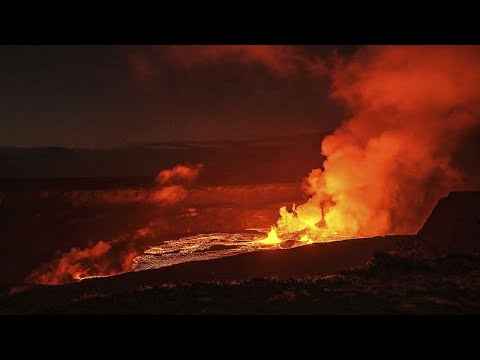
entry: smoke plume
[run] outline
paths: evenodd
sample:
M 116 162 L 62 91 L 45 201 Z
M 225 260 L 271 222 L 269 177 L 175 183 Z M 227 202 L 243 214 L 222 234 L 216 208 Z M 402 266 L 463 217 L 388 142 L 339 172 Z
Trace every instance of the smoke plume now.
M 452 166 L 452 155 L 466 133 L 480 124 L 480 47 L 432 46 L 365 47 L 348 60 L 337 59 L 332 69 L 332 98 L 345 104 L 351 112 L 351 117 L 322 142 L 321 152 L 326 158 L 321 168 L 314 169 L 305 180 L 305 191 L 311 196 L 307 202 L 289 211 L 285 207 L 280 210 L 281 217 L 275 229 L 282 233 L 305 232 L 318 241 L 333 234 L 352 236 L 370 236 L 391 233 L 415 233 L 420 228 L 437 200 L 463 181 L 462 174 Z
M 174 183 L 183 182 L 192 183 L 198 176 L 203 164 L 198 164 L 194 166 L 190 166 L 178 165 L 171 169 L 164 170 L 159 173 L 155 180 L 157 184 L 164 185 Z

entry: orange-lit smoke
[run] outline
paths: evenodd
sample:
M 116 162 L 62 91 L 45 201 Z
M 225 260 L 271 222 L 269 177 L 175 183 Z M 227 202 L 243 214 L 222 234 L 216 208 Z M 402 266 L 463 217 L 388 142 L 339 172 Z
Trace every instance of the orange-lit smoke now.
M 389 233 L 415 233 L 420 228 L 437 200 L 462 182 L 462 174 L 451 165 L 452 154 L 466 132 L 480 124 L 480 47 L 440 46 L 393 46 L 389 47 L 369 47 L 361 50 L 348 61 L 337 59 L 331 71 L 333 85 L 331 97 L 342 102 L 351 110 L 351 118 L 323 141 L 321 151 L 326 158 L 321 169 L 314 169 L 305 180 L 304 189 L 311 196 L 307 202 L 288 211 L 285 207 L 280 210 L 281 217 L 273 230 L 285 241 L 289 238 L 324 241 L 338 235 L 349 237 L 381 235 Z
M 313 76 L 326 74 L 327 68 L 324 60 L 317 57 L 308 56 L 299 46 L 279 45 L 171 45 L 169 46 L 154 46 L 146 48 L 132 47 L 128 55 L 132 71 L 140 85 L 148 88 L 149 84 L 163 66 L 157 64 L 166 60 L 170 65 L 186 68 L 208 64 L 231 63 L 246 65 L 260 65 L 272 75 L 278 77 L 286 77 L 299 72 L 305 72 Z
M 182 182 L 184 181 L 190 183 L 194 181 L 198 176 L 200 171 L 204 164 L 198 164 L 193 166 L 178 165 L 171 169 L 164 170 L 159 173 L 155 180 L 158 184 L 163 185 L 174 183 Z
M 155 235 L 157 224 L 150 224 L 149 226 L 107 241 L 100 241 L 85 249 L 74 248 L 48 263 L 43 264 L 34 270 L 27 278 L 27 282 L 47 284 L 60 284 L 82 279 L 86 277 L 110 275 L 130 271 L 133 263 L 133 259 L 144 252 L 147 242 Z M 181 165 L 160 172 L 156 179 L 157 187 L 153 190 L 139 190 L 135 192 L 98 192 L 97 196 L 93 198 L 100 204 L 122 203 L 136 201 L 154 201 L 161 206 L 172 205 L 181 201 L 188 195 L 188 189 L 181 185 L 172 185 L 176 183 L 191 183 L 198 177 L 202 164 L 192 166 L 185 166 Z M 76 194 L 75 199 L 83 204 L 82 199 L 91 205 L 92 194 L 83 196 Z M 163 224 L 160 220 L 158 224 Z
M 252 64 L 257 63 L 262 65 L 274 75 L 283 76 L 287 76 L 301 69 L 306 70 L 314 74 L 319 73 L 323 74 L 327 71 L 324 62 L 317 58 L 309 58 L 299 47 L 284 45 L 182 45 L 176 45 L 167 47 L 166 55 L 173 63 L 188 67 L 200 64 L 227 62 L 229 61 L 244 64 Z
M 76 206 L 81 206 L 85 205 L 92 206 L 130 204 L 147 203 L 161 205 L 161 206 L 172 205 L 184 200 L 188 193 L 185 186 L 195 181 L 198 176 L 203 164 L 197 164 L 192 166 L 178 165 L 170 169 L 162 170 L 155 179 L 156 187 L 151 189 L 139 188 L 134 188 L 110 190 L 81 190 L 64 193 L 65 198 L 71 203 Z

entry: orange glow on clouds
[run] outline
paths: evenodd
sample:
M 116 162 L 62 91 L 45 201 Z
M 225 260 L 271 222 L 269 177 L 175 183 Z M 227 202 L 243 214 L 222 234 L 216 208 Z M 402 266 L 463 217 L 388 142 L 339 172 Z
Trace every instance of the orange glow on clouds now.
M 203 164 L 198 164 L 193 166 L 178 165 L 171 169 L 166 169 L 161 171 L 158 175 L 155 180 L 158 184 L 162 185 L 174 183 L 183 182 L 192 183 L 198 177 L 199 173 L 203 166 Z

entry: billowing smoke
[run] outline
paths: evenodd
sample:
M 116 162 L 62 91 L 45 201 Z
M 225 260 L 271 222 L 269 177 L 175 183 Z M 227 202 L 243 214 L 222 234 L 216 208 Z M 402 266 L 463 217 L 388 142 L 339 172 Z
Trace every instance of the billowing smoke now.
M 311 196 L 307 202 L 289 211 L 283 207 L 276 229 L 280 233 L 301 233 L 317 242 L 337 234 L 353 237 L 379 235 L 390 233 L 414 233 L 420 228 L 437 200 L 463 181 L 461 173 L 452 166 L 452 156 L 465 133 L 480 124 L 480 47 L 452 46 L 384 46 L 364 48 L 348 60 L 337 59 L 331 73 L 333 86 L 331 97 L 344 103 L 351 112 L 351 117 L 323 141 L 321 151 L 326 158 L 321 169 L 314 169 L 305 180 L 305 191 Z
M 40 266 L 32 271 L 25 281 L 29 282 L 47 284 L 58 284 L 67 283 L 87 277 L 110 275 L 130 271 L 135 257 L 143 253 L 149 241 L 155 241 L 155 234 L 162 230 L 163 223 L 160 218 L 159 221 L 152 223 L 146 227 L 106 241 L 100 241 L 84 249 L 73 248 L 51 261 Z M 179 165 L 171 169 L 167 169 L 160 172 L 156 179 L 156 187 L 153 191 L 147 189 L 123 192 L 99 192 L 93 199 L 101 204 L 124 203 L 135 201 L 153 201 L 160 206 L 170 206 L 176 204 L 185 199 L 188 194 L 189 190 L 186 186 L 196 180 L 203 165 L 199 164 L 194 166 Z M 83 204 L 92 202 L 92 194 L 81 196 L 77 193 L 74 199 Z
M 194 181 L 198 176 L 203 164 L 198 164 L 194 166 L 190 166 L 178 165 L 171 169 L 164 170 L 159 173 L 155 180 L 159 185 L 164 185 L 181 182 L 185 182 L 190 183 Z

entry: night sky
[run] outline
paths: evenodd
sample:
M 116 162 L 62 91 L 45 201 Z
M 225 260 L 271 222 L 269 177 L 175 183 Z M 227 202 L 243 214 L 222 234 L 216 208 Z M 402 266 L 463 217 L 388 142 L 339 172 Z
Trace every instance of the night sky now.
M 331 131 L 347 116 L 342 106 L 328 98 L 330 83 L 322 67 L 336 52 L 343 55 L 351 53 L 355 48 L 324 46 L 267 46 L 263 47 L 227 46 L 186 47 L 164 46 L 1 46 L 0 54 L 0 147 L 33 147 L 54 146 L 82 148 L 120 147 L 161 141 L 220 140 L 238 140 Z

